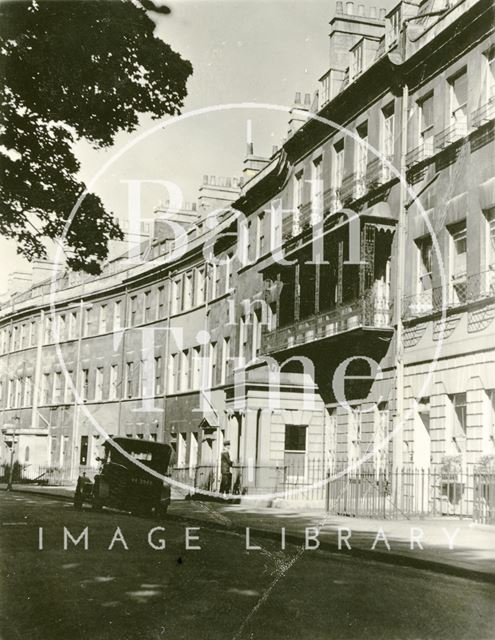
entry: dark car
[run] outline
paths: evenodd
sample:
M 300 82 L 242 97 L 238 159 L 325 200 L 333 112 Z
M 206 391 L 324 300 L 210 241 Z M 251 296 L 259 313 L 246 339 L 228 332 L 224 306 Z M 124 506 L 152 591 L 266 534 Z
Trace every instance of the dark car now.
M 94 509 L 100 509 L 105 506 L 127 511 L 141 515 L 151 515 L 164 516 L 170 503 L 170 485 L 163 480 L 147 470 L 153 470 L 162 476 L 167 474 L 173 448 L 166 444 L 131 438 L 117 437 L 104 443 L 105 454 L 103 459 L 99 459 L 102 467 L 92 481 L 84 475 L 79 477 L 74 497 L 74 507 L 80 510 L 85 502 L 91 502 Z M 142 463 L 148 469 L 143 469 L 135 461 Z

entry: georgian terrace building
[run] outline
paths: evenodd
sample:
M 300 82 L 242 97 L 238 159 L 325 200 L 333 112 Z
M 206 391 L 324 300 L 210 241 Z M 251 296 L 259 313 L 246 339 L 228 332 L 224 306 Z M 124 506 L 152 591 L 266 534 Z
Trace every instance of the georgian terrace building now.
M 3 425 L 19 416 L 19 461 L 74 468 L 93 463 L 98 437 L 86 410 L 110 433 L 171 440 L 176 446 L 176 466 L 195 476 L 216 464 L 223 437 L 231 439 L 234 459 L 251 471 L 241 476 L 244 491 L 275 487 L 279 480 L 277 468 L 297 464 L 296 480 L 305 474 L 306 460 L 320 459 L 322 473 L 363 459 L 378 473 L 405 467 L 423 469 L 453 461 L 463 469 L 495 455 L 494 333 L 495 193 L 493 128 L 495 73 L 492 4 L 484 0 L 440 3 L 429 0 L 418 5 L 403 1 L 386 14 L 380 9 L 339 2 L 330 27 L 330 64 L 313 99 L 296 97 L 286 141 L 270 159 L 258 158 L 248 149 L 241 191 L 212 203 L 226 208 L 212 230 L 204 214 L 188 220 L 189 248 L 179 260 L 162 259 L 174 250 L 172 239 L 158 240 L 143 250 L 143 264 L 110 274 L 120 262 L 108 266 L 99 279 L 71 287 L 71 274 L 58 287 L 55 316 L 49 310 L 47 297 L 33 288 L 3 307 L 0 333 Z M 59 326 L 62 355 L 86 405 L 78 407 L 66 385 L 51 333 Z M 222 261 L 208 260 L 207 244 Z

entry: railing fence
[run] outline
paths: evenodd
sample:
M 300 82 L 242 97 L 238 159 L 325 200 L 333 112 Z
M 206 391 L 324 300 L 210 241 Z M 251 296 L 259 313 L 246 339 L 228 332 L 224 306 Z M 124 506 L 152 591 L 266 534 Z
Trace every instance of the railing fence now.
M 357 468 L 330 466 L 327 460 L 305 458 L 300 461 L 246 465 L 235 465 L 232 469 L 232 479 L 230 492 L 240 496 L 258 494 L 266 498 L 277 497 L 294 504 L 323 507 L 329 512 L 337 515 L 386 519 L 402 519 L 446 516 L 471 519 L 482 524 L 495 524 L 495 470 L 473 466 L 457 471 L 447 471 L 439 467 L 420 469 L 409 467 L 393 470 L 362 465 Z M 79 474 L 85 473 L 91 480 L 97 472 L 97 467 L 78 466 L 73 470 L 47 466 L 21 465 L 15 462 L 13 470 L 13 482 L 43 485 L 69 486 L 74 484 Z M 198 465 L 189 467 L 176 467 L 171 470 L 171 478 L 183 486 L 179 493 L 194 494 L 197 489 L 220 492 L 221 474 L 218 465 Z M 7 483 L 11 467 L 5 464 L 0 466 L 0 482 Z

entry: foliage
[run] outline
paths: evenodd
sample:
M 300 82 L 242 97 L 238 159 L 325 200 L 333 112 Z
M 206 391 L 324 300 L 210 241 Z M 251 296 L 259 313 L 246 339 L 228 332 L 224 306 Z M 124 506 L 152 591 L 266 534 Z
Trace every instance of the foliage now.
M 17 0 L 0 4 L 0 71 L 4 81 L 0 94 L 0 233 L 17 241 L 18 251 L 29 259 L 46 256 L 45 240 L 60 238 L 73 207 L 85 187 L 78 178 L 79 163 L 73 152 L 75 141 L 83 138 L 97 148 L 111 145 L 117 132 L 135 130 L 141 113 L 150 113 L 156 118 L 179 113 L 186 94 L 186 82 L 192 70 L 191 64 L 154 35 L 155 24 L 144 7 L 167 13 L 167 7 L 155 8 L 151 0 L 144 0 L 144 6 L 130 0 L 53 1 L 49 0 Z M 109 239 L 122 238 L 122 231 L 95 194 L 87 194 L 63 241 L 70 268 L 95 273 L 100 272 L 99 262 L 107 256 Z

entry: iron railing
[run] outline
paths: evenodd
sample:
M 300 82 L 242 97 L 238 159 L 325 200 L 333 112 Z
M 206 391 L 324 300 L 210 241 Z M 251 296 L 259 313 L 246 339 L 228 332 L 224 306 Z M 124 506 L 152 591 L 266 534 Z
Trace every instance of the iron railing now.
M 388 519 L 400 519 L 442 517 L 469 518 L 484 524 L 495 524 L 495 469 L 468 467 L 454 471 L 444 468 L 440 465 L 425 469 L 410 466 L 392 470 L 389 466 L 377 467 L 372 464 L 352 466 L 335 465 L 325 458 L 310 458 L 302 452 L 300 461 L 285 461 L 269 464 L 235 465 L 232 469 L 232 479 L 231 492 L 238 495 L 262 495 L 267 499 L 282 499 L 293 504 L 301 503 L 326 509 L 330 513 L 343 516 Z M 187 476 L 186 483 L 193 495 L 196 488 L 220 491 L 220 475 L 218 466 L 204 465 L 192 470 L 183 469 Z M 177 479 L 182 470 L 174 470 L 171 477 Z
M 76 483 L 78 476 L 84 474 L 91 480 L 98 471 L 98 467 L 79 465 L 74 468 L 53 466 L 40 465 L 20 464 L 16 462 L 14 465 L 13 476 L 13 482 L 41 485 L 56 486 L 70 486 Z M 3 464 L 0 468 L 0 481 L 5 481 L 9 474 L 9 464 Z
M 478 128 L 484 124 L 494 119 L 495 117 L 495 96 L 492 96 L 487 102 L 472 112 L 471 121 L 473 128 Z
M 406 165 L 408 168 L 425 160 L 433 155 L 434 151 L 433 138 L 431 137 L 426 139 L 417 147 L 407 153 L 406 158 Z
M 444 308 L 454 308 L 473 303 L 495 296 L 495 268 L 465 277 L 453 278 L 447 288 L 436 287 L 405 298 L 403 306 L 403 317 L 407 319 L 426 315 L 440 311 Z
M 467 121 L 456 121 L 448 127 L 435 136 L 435 148 L 439 150 L 443 149 L 464 137 L 467 135 Z
M 426 469 L 409 466 L 392 470 L 389 465 L 378 467 L 371 464 L 352 465 L 336 464 L 321 457 L 311 458 L 301 451 L 300 460 L 283 460 L 279 463 L 236 465 L 232 468 L 231 492 L 240 496 L 262 494 L 268 499 L 279 498 L 295 504 L 303 502 L 312 506 L 323 508 L 336 515 L 388 519 L 401 519 L 435 517 L 469 518 L 481 524 L 495 524 L 495 467 L 470 465 L 454 470 L 439 465 Z M 65 468 L 15 464 L 13 482 L 55 486 L 73 486 L 79 474 L 85 473 L 91 480 L 98 471 L 95 467 L 79 466 L 73 472 Z M 219 465 L 211 464 L 172 468 L 170 475 L 172 479 L 181 483 L 185 488 L 180 494 L 194 494 L 198 488 L 216 492 L 220 490 L 221 475 Z M 9 476 L 9 465 L 0 466 L 0 481 L 6 482 Z
M 392 311 L 388 295 L 377 295 L 373 291 L 349 303 L 342 303 L 335 309 L 318 314 L 272 331 L 263 333 L 262 337 L 261 350 L 264 353 L 276 352 L 331 337 L 350 330 L 362 327 L 385 328 L 390 327 L 392 320 Z
M 388 156 L 385 158 L 375 158 L 367 164 L 366 183 L 367 189 L 387 183 L 393 176 L 391 167 L 389 163 L 393 160 L 393 156 Z
M 344 204 L 365 195 L 366 191 L 366 177 L 363 175 L 358 175 L 357 173 L 353 173 L 343 180 L 340 192 L 341 199 Z

